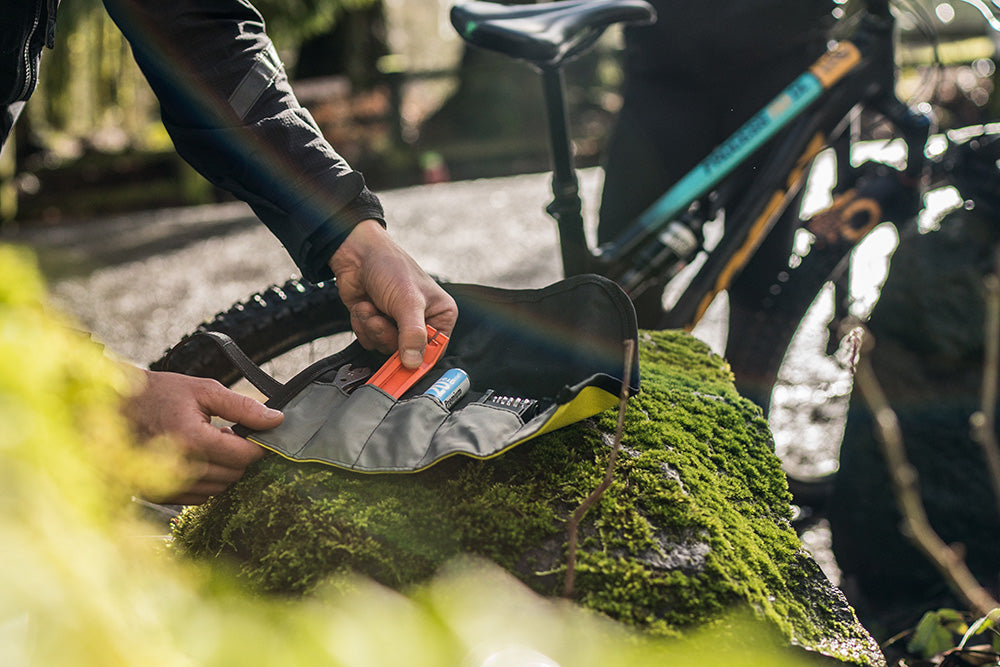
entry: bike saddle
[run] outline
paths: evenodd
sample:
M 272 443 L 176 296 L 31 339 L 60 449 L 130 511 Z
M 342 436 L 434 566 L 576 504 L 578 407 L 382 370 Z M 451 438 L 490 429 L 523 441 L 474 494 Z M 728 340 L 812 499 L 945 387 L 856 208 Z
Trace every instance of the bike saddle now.
M 541 67 L 557 67 L 589 48 L 609 26 L 618 23 L 650 24 L 656 20 L 655 10 L 644 0 L 566 0 L 536 5 L 506 5 L 476 0 L 451 7 L 450 19 L 453 25 L 463 39 L 476 46 L 503 53 L 511 57 L 524 60 Z

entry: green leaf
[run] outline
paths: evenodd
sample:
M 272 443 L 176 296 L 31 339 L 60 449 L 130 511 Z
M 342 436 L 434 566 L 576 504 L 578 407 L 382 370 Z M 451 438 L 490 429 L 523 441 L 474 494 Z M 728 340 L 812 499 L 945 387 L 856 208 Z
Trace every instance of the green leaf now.
M 956 637 L 965 633 L 967 628 L 961 613 L 952 609 L 938 609 L 940 610 L 926 612 L 917 625 L 911 638 L 907 645 L 907 650 L 911 653 L 924 658 L 929 658 L 956 645 Z

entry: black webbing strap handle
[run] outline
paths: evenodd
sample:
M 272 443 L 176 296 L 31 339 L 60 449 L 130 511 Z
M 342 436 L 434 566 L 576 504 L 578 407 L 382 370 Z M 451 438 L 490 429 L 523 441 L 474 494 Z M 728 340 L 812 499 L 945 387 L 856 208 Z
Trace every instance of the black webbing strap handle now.
M 284 389 L 284 385 L 264 371 L 244 353 L 230 336 L 220 332 L 208 330 L 203 330 L 196 332 L 180 344 L 171 350 L 171 354 L 180 347 L 199 337 L 206 337 L 218 346 L 228 359 L 252 385 L 269 398 L 276 396 Z M 168 355 L 166 367 L 169 368 L 169 355 Z

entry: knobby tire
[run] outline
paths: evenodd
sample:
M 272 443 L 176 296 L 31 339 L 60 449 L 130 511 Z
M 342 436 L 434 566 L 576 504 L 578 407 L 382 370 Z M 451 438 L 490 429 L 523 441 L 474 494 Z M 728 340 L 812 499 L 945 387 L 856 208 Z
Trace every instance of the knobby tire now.
M 349 315 L 334 283 L 311 284 L 300 280 L 290 280 L 283 285 L 270 287 L 218 314 L 212 320 L 199 325 L 196 331 L 217 331 L 229 335 L 255 363 L 263 364 L 298 347 L 327 336 L 351 331 Z M 228 387 L 241 378 L 240 373 L 212 341 L 189 334 L 149 366 L 154 371 L 169 371 L 215 379 Z

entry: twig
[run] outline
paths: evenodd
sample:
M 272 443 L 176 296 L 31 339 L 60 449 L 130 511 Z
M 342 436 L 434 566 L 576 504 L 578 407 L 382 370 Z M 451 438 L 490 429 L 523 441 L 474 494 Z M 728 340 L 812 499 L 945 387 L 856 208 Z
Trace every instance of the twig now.
M 984 350 L 983 377 L 980 410 L 971 416 L 970 421 L 972 438 L 980 445 L 987 465 L 998 511 L 1000 513 L 1000 446 L 997 441 L 995 412 L 996 408 L 998 373 L 1000 369 L 1000 281 L 994 273 L 983 278 L 986 291 L 986 314 L 984 326 Z
M 635 353 L 636 340 L 625 340 L 625 360 L 622 384 L 619 401 L 618 421 L 610 455 L 604 478 L 599 486 L 584 500 L 571 517 L 568 524 L 568 545 L 567 570 L 565 578 L 563 595 L 568 598 L 572 597 L 574 591 L 576 560 L 578 541 L 578 527 L 584 516 L 610 486 L 613 480 L 618 454 L 620 450 L 631 377 L 632 364 Z
M 869 354 L 863 354 L 856 368 L 855 384 L 874 415 L 877 431 L 889 472 L 893 490 L 905 525 L 912 541 L 931 561 L 955 593 L 961 597 L 969 608 L 981 616 L 985 616 L 1000 605 L 977 581 L 959 554 L 941 539 L 930 524 L 919 492 L 917 471 L 907 459 L 900 426 L 895 412 L 891 409 L 871 366 Z

